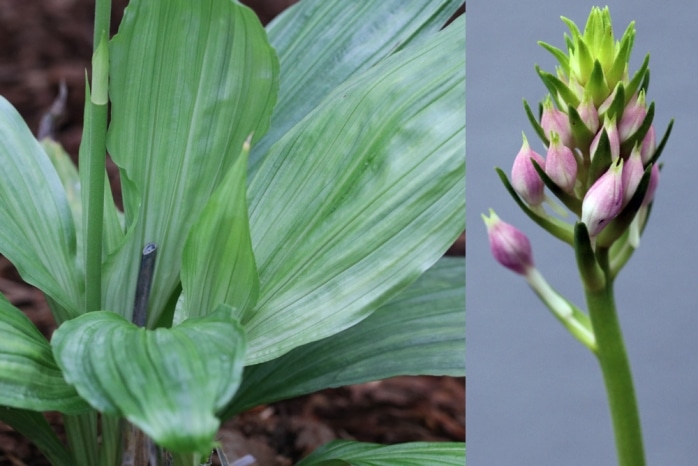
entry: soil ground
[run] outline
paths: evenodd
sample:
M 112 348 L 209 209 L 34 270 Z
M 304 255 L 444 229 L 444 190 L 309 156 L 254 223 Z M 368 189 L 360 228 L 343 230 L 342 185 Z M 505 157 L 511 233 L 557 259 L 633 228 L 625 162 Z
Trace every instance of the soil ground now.
M 465 380 L 461 378 L 437 377 L 400 377 L 378 382 L 329 390 L 275 404 L 258 407 L 225 424 L 220 433 L 230 461 L 251 453 L 259 466 L 289 465 L 331 439 L 340 438 L 383 443 L 414 441 L 465 441 Z M 40 120 L 55 98 L 61 81 L 65 81 L 68 89 L 67 109 L 55 135 L 70 154 L 77 154 L 81 133 L 85 68 L 91 55 L 93 2 L 89 0 L 46 0 L 39 2 L 23 0 L 1 0 L 0 5 L 0 93 L 18 109 L 31 128 L 37 130 Z M 23 283 L 10 263 L 0 256 L 0 292 L 29 316 L 48 338 L 55 325 L 41 292 Z M 0 422 L 0 466 L 48 465 L 33 445 Z M 250 0 L 242 2 L 252 6 L 265 24 L 294 0 Z M 118 24 L 127 0 L 113 0 L 113 33 Z M 449 253 L 456 255 L 465 255 L 465 237 L 463 235 Z M 118 197 L 117 175 L 115 167 L 109 167 L 111 180 Z M 59 415 L 48 415 L 59 434 L 62 428 Z

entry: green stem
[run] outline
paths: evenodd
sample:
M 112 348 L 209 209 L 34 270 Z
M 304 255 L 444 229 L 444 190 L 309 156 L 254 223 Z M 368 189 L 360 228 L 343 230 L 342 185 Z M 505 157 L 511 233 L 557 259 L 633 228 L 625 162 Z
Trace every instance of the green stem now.
M 97 415 L 96 411 L 91 411 L 86 413 L 78 415 L 64 415 L 63 418 L 66 431 L 66 436 L 77 466 L 95 466 L 98 460 Z
M 99 105 L 89 101 L 87 105 L 91 105 L 92 124 L 89 129 L 91 145 L 87 162 L 89 167 L 84 167 L 87 171 L 87 200 L 85 220 L 85 300 L 86 312 L 102 309 L 101 302 L 102 241 L 105 173 L 105 149 L 106 137 L 107 105 Z
M 83 191 L 88 191 L 83 196 L 83 206 L 84 210 L 83 223 L 84 245 L 85 297 L 83 313 L 101 309 L 102 235 L 105 179 L 107 111 L 108 61 L 108 40 L 111 5 L 111 0 L 96 0 L 95 10 L 94 51 L 92 66 L 92 93 L 86 92 L 91 98 L 85 102 L 86 128 L 82 131 L 86 149 L 80 151 L 80 170 L 86 173 L 81 178 Z M 64 416 L 67 438 L 78 466 L 93 466 L 98 464 L 99 448 L 97 429 L 97 413 L 92 411 L 78 416 Z
M 594 291 L 586 290 L 586 297 L 597 347 L 596 353 L 604 379 L 615 438 L 619 466 L 645 466 L 645 460 L 640 420 L 631 371 L 616 310 L 613 289 L 613 281 L 608 268 L 608 249 L 598 251 L 601 266 L 607 274 L 606 286 L 599 290 Z
M 110 30 L 111 4 L 111 0 L 96 0 L 95 5 L 95 18 L 93 40 L 93 50 L 96 50 L 103 34 L 109 36 Z
M 100 452 L 100 466 L 115 466 L 119 464 L 122 454 L 122 433 L 124 422 L 121 418 L 114 416 L 102 414 L 101 419 L 102 445 Z

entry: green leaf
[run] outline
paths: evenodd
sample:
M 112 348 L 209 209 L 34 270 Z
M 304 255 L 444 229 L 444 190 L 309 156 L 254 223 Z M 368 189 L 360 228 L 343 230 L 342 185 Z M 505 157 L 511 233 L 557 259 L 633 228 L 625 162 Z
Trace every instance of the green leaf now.
M 176 452 L 195 452 L 203 454 L 211 449 L 220 421 L 213 415 L 231 399 L 239 384 L 244 360 L 245 342 L 244 334 L 239 325 L 229 317 L 233 309 L 223 304 L 217 311 L 205 317 L 190 319 L 171 329 L 148 330 L 137 327 L 115 313 L 107 311 L 91 312 L 63 324 L 54 334 L 52 342 L 58 363 L 64 371 L 66 379 L 98 411 L 127 418 L 160 445 Z
M 237 157 L 245 139 L 251 134 L 258 140 L 268 128 L 278 88 L 278 60 L 257 17 L 252 11 L 236 2 L 215 0 L 175 0 L 165 1 L 133 0 L 127 8 L 118 33 L 112 40 L 110 97 L 112 104 L 112 115 L 108 138 L 108 150 L 121 170 L 126 225 L 129 230 L 125 244 L 107 263 L 103 283 L 106 308 L 130 318 L 141 251 L 147 242 L 155 242 L 159 248 L 149 307 L 148 325 L 155 323 L 179 282 L 182 250 L 186 236 L 209 198 Z
M 0 294 L 0 405 L 37 411 L 59 411 L 65 413 L 78 413 L 89 408 L 73 388 L 66 383 L 61 372 L 54 359 L 51 348 L 48 342 L 23 312 L 13 306 L 4 296 Z
M 62 443 L 57 436 L 42 413 L 33 411 L 17 409 L 0 406 L 0 420 L 11 427 L 16 431 L 32 441 L 51 463 L 54 466 L 73 466 L 76 464 L 75 460 Z
M 334 334 L 362 320 L 431 266 L 463 230 L 465 207 L 465 18 L 461 17 L 421 47 L 405 49 L 365 72 L 352 78 L 330 95 L 272 148 L 249 186 L 250 224 L 260 279 L 260 295 L 254 316 L 244 323 L 251 347 L 246 364 L 254 364 L 278 357 L 293 348 Z
M 18 113 L 6 99 L 0 98 L 0 179 L 0 252 L 13 263 L 25 281 L 38 287 L 60 306 L 61 311 L 56 317 L 60 322 L 76 314 L 82 299 L 81 280 L 75 266 L 76 243 L 74 226 L 70 207 L 59 177 L 46 154 Z
M 188 316 L 206 315 L 222 302 L 236 308 L 235 317 L 241 321 L 246 310 L 252 308 L 256 302 L 259 288 L 259 280 L 252 247 L 249 228 L 246 194 L 247 187 L 246 183 L 247 161 L 250 142 L 246 142 L 242 152 L 219 187 L 208 202 L 196 223 L 190 232 L 184 247 L 182 269 L 182 283 L 185 299 L 185 310 Z
M 241 386 L 231 404 L 226 407 L 223 419 L 258 405 L 295 397 L 327 388 L 367 382 L 400 375 L 438 375 L 465 376 L 465 261 L 461 258 L 442 258 L 418 280 L 395 298 L 362 322 L 336 335 L 295 349 L 284 356 L 265 363 L 246 367 Z
M 362 466 L 465 466 L 465 443 L 453 442 L 418 442 L 390 445 L 383 445 L 343 440 L 337 440 L 326 444 L 298 463 L 297 466 L 333 466 L 337 465 Z
M 69 155 L 59 143 L 51 139 L 47 138 L 40 141 L 41 145 L 56 171 L 65 192 L 66 198 L 72 214 L 74 225 L 80 225 L 82 206 L 80 199 L 80 183 L 78 171 L 76 166 Z M 76 228 L 77 245 L 76 252 L 80 253 L 81 236 L 80 229 Z
M 71 210 L 76 236 L 76 263 L 81 267 L 84 262 L 82 258 L 83 253 L 82 248 L 82 216 L 81 187 L 80 176 L 76 167 L 70 156 L 58 142 L 50 139 L 42 139 L 41 144 L 56 170 L 66 193 L 67 200 Z M 104 227 L 104 245 L 103 256 L 105 257 L 116 248 L 123 238 L 123 232 L 122 225 L 123 217 L 114 204 L 113 195 L 109 186 L 105 184 Z M 89 116 L 87 111 L 85 117 L 85 125 L 88 126 Z
M 463 0 L 421 0 L 406 2 L 402 0 L 386 0 L 375 2 L 304 0 L 287 9 L 267 26 L 270 42 L 279 55 L 281 74 L 279 99 L 272 118 L 272 127 L 262 140 L 254 146 L 250 158 L 250 173 L 254 172 L 271 146 L 312 110 L 333 90 L 357 72 L 368 69 L 387 56 L 408 45 L 421 43 L 438 31 L 463 3 Z

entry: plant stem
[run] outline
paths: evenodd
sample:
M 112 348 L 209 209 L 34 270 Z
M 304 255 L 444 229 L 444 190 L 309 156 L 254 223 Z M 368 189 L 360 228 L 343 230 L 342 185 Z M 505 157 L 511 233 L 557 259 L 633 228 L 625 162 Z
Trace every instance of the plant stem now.
M 105 145 L 106 135 L 107 105 L 97 105 L 90 101 L 92 116 L 92 125 L 89 129 L 90 133 L 90 149 L 86 167 L 88 183 L 86 187 L 88 189 L 85 221 L 85 300 L 86 312 L 94 311 L 101 309 L 101 280 L 102 258 L 103 215 L 105 180 Z
M 619 466 L 645 466 L 645 460 L 640 420 L 631 371 L 616 310 L 613 288 L 613 282 L 608 265 L 608 249 L 600 249 L 598 253 L 599 261 L 607 276 L 606 286 L 596 291 L 586 291 L 586 298 L 597 346 L 596 353 L 604 379 L 615 438 Z
M 96 0 L 95 5 L 95 18 L 93 40 L 93 51 L 96 50 L 103 34 L 109 36 L 110 30 L 111 4 L 111 0 Z
M 108 41 L 110 26 L 111 0 L 95 0 L 95 19 L 93 40 L 92 81 L 91 98 L 86 103 L 86 113 L 91 117 L 85 120 L 88 127 L 83 132 L 88 142 L 86 157 L 81 157 L 81 170 L 86 170 L 86 184 L 81 188 L 87 191 L 87 196 L 83 197 L 85 213 L 84 220 L 85 266 L 85 312 L 101 309 L 101 279 L 102 257 L 103 217 L 105 180 L 106 142 L 108 102 L 108 80 L 109 68 Z
M 68 415 L 63 416 L 68 442 L 76 462 L 76 466 L 95 466 L 98 460 L 97 415 L 95 411 L 91 411 L 86 413 L 72 416 Z
M 80 162 L 80 170 L 85 172 L 85 177 L 81 177 L 83 191 L 88 191 L 83 197 L 83 208 L 85 213 L 83 218 L 85 289 L 84 313 L 101 309 L 101 281 L 103 216 L 105 181 L 106 138 L 108 100 L 107 96 L 108 76 L 108 40 L 111 5 L 111 0 L 96 0 L 95 10 L 94 51 L 92 66 L 92 94 L 90 99 L 85 102 L 86 127 L 83 131 L 83 138 L 87 138 L 85 154 L 81 147 Z M 97 432 L 97 412 L 92 411 L 76 416 L 64 416 L 67 438 L 78 466 L 93 466 L 98 464 L 99 450 L 99 442 Z
M 109 415 L 101 414 L 101 425 L 102 443 L 100 451 L 100 466 L 115 466 L 119 462 L 122 455 L 122 431 L 124 422 L 121 418 Z

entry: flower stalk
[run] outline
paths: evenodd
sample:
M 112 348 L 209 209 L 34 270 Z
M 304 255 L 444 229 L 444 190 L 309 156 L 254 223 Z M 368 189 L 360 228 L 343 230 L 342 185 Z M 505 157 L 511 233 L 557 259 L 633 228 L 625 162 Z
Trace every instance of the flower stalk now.
M 613 281 L 609 274 L 607 261 L 608 249 L 601 249 L 596 253 L 601 256 L 606 278 L 606 286 L 597 291 L 585 290 L 586 299 L 597 347 L 595 352 L 603 376 L 613 428 L 619 466 L 645 466 L 645 458 L 641 424 L 630 365 L 616 309 L 613 287 Z
M 81 175 L 83 209 L 85 213 L 83 219 L 85 294 L 83 313 L 94 311 L 101 309 L 103 217 L 105 184 L 106 144 L 108 105 L 109 50 L 108 43 L 111 5 L 111 0 L 95 0 L 95 22 L 93 39 L 92 86 L 86 86 L 85 123 L 79 157 Z M 119 438 L 120 422 L 110 416 L 105 416 L 102 420 L 102 429 L 103 449 L 98 448 L 97 412 L 92 411 L 76 416 L 63 416 L 71 448 L 78 466 L 102 465 L 107 466 L 113 464 L 113 452 Z

